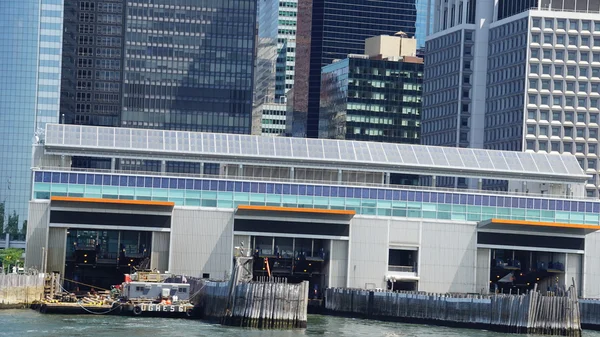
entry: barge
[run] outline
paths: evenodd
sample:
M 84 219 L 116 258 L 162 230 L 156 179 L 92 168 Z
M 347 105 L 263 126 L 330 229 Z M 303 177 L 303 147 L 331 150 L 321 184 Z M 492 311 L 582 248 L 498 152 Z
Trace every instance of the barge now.
M 84 295 L 62 292 L 51 296 L 47 296 L 46 299 L 32 304 L 31 308 L 45 314 L 93 314 L 100 315 L 104 314 L 136 316 L 169 317 L 184 317 L 188 318 L 193 316 L 194 308 L 190 301 L 190 285 L 184 282 L 175 282 L 168 279 L 169 275 L 156 272 L 139 272 L 129 275 L 125 275 L 125 282 L 119 285 L 113 286 L 111 292 L 95 293 L 88 293 Z

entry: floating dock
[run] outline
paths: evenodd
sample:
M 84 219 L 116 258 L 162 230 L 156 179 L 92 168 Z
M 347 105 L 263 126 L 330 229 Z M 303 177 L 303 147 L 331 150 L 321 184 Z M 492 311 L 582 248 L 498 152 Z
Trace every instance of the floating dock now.
M 534 291 L 524 295 L 459 295 L 406 292 L 392 292 L 351 289 L 326 289 L 325 294 L 325 313 L 328 314 L 391 321 L 438 325 L 489 330 L 510 333 L 534 334 L 581 337 L 579 302 L 572 287 L 564 296 L 544 296 Z

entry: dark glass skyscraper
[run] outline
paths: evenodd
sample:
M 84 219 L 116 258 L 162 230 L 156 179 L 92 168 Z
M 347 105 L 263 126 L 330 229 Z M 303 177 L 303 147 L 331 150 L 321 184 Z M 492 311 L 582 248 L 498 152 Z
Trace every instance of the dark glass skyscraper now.
M 299 0 L 298 9 L 298 20 L 294 92 L 292 136 L 318 137 L 319 102 L 321 79 L 321 67 L 330 64 L 333 60 L 346 58 L 348 54 L 362 54 L 364 50 L 364 40 L 370 37 L 384 34 L 393 35 L 401 30 L 410 36 L 415 36 L 417 16 L 416 0 L 383 0 L 379 1 L 359 0 Z
M 256 16 L 256 0 L 89 0 L 85 1 L 67 1 L 65 5 L 65 25 L 67 32 L 64 40 L 63 77 L 61 95 L 61 113 L 65 115 L 66 123 L 120 126 L 173 130 L 250 133 Z
M 423 73 L 423 59 L 412 57 L 401 61 L 384 59 L 373 59 L 357 56 L 347 58 L 323 67 L 321 93 L 319 127 L 319 138 L 373 141 L 380 142 L 420 144 L 420 119 Z

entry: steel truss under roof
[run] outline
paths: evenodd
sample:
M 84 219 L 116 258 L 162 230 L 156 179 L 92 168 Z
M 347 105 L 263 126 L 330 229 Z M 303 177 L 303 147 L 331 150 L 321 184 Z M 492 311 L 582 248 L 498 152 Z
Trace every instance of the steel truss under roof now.
M 70 125 L 47 124 L 45 138 L 45 151 L 49 154 L 193 162 L 214 162 L 227 164 L 338 169 L 345 170 L 417 174 L 424 175 L 566 183 L 585 183 L 589 178 L 579 165 L 575 155 L 518 152 L 387 143 L 322 139 L 292 138 L 194 132 Z

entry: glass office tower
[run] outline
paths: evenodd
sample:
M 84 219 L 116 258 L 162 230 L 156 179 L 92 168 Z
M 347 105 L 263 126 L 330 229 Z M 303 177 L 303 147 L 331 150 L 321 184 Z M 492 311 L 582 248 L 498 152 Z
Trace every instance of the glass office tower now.
M 95 125 L 108 125 L 156 129 L 244 133 L 250 132 L 256 15 L 256 0 L 217 1 L 213 0 L 132 0 L 91 0 L 71 3 L 65 11 L 65 25 L 70 29 L 64 40 L 65 51 L 63 71 L 64 75 L 61 105 L 67 123 Z
M 3 225 L 17 221 L 20 227 L 27 218 L 28 203 L 31 192 L 31 170 L 32 146 L 36 129 L 44 129 L 45 123 L 58 121 L 58 99 L 60 84 L 60 62 L 62 31 L 62 0 L 6 0 L 0 2 L 0 28 L 3 33 L 0 41 L 0 200 L 5 206 Z
M 296 41 L 296 58 L 294 92 L 292 136 L 318 138 L 319 103 L 321 79 L 321 67 L 331 64 L 333 60 L 346 58 L 348 54 L 362 54 L 364 50 L 364 42 L 367 38 L 380 35 L 393 35 L 401 31 L 411 37 L 415 36 L 417 16 L 416 0 L 383 0 L 379 1 L 357 0 L 300 0 L 298 4 L 298 25 Z

